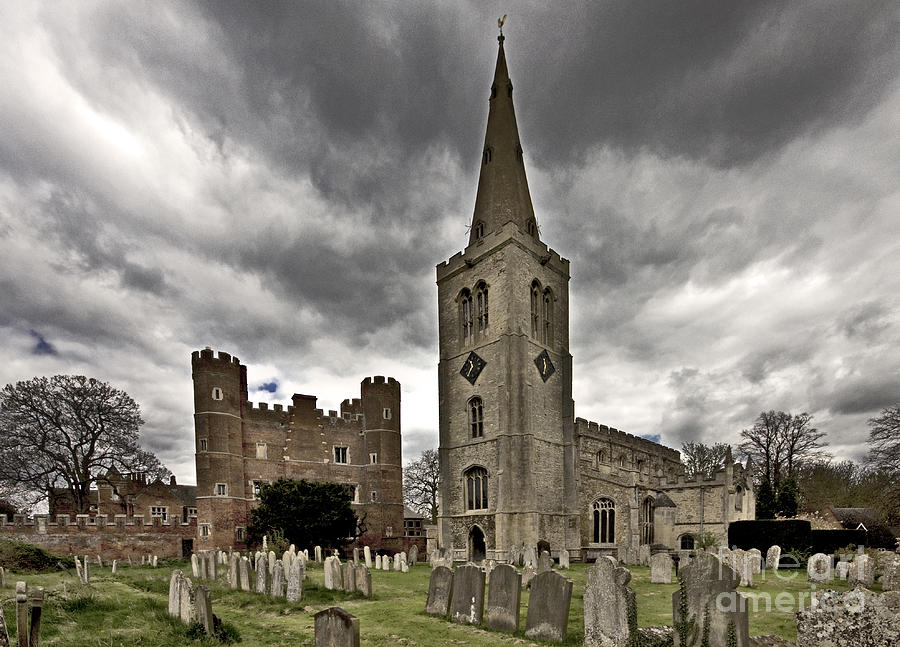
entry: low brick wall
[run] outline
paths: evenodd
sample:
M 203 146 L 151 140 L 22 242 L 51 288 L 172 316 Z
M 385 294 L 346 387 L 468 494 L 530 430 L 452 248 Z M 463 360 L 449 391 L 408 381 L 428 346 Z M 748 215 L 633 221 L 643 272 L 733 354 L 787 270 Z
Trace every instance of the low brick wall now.
M 0 515 L 0 537 L 35 545 L 49 552 L 61 555 L 101 555 L 104 560 L 126 560 L 129 556 L 134 560 L 140 560 L 141 555 L 155 555 L 161 558 L 178 558 L 191 552 L 196 534 L 196 518 L 191 516 L 185 524 L 177 514 L 165 522 L 156 516 L 147 521 L 143 516 L 116 515 L 111 523 L 105 515 L 76 515 L 74 521 L 67 515 L 57 515 L 53 519 L 48 515 L 36 515 L 32 518 L 27 518 L 23 515 L 15 515 L 11 523 L 4 515 Z M 191 544 L 182 543 L 187 539 Z

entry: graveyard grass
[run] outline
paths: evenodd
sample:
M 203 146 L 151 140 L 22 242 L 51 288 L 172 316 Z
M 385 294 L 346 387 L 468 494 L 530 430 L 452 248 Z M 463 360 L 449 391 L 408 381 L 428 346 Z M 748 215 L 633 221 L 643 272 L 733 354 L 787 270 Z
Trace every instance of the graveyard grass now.
M 339 606 L 360 619 L 361 644 L 375 647 L 401 645 L 410 647 L 438 645 L 509 646 L 524 638 L 528 593 L 523 591 L 519 633 L 511 635 L 458 624 L 423 614 L 431 568 L 423 563 L 411 568 L 409 573 L 372 570 L 374 597 L 367 599 L 358 594 L 324 590 L 322 565 L 310 562 L 301 601 L 296 605 L 247 592 L 229 590 L 224 580 L 204 583 L 210 587 L 213 612 L 224 621 L 227 630 L 240 636 L 239 645 L 246 647 L 291 647 L 314 644 L 314 613 L 330 606 Z M 191 577 L 189 560 L 162 560 L 158 568 L 121 566 L 113 576 L 109 567 L 92 565 L 90 588 L 79 583 L 74 573 L 26 574 L 7 573 L 6 588 L 0 591 L 3 609 L 15 645 L 15 581 L 24 579 L 29 587 L 44 586 L 46 593 L 42 624 L 42 645 L 74 647 L 132 645 L 151 647 L 194 645 L 201 647 L 223 643 L 197 635 L 197 627 L 188 627 L 167 615 L 168 587 L 172 569 L 179 568 Z M 672 625 L 671 597 L 678 585 L 650 584 L 650 568 L 629 567 L 633 575 L 631 585 L 637 593 L 639 626 Z M 750 617 L 750 635 L 775 634 L 793 642 L 797 639 L 794 612 L 766 611 L 763 603 Z M 583 632 L 583 594 L 586 565 L 575 563 L 570 571 L 562 571 L 574 584 L 566 645 L 581 645 Z M 771 578 L 740 591 L 755 596 L 786 592 L 796 600 L 804 592 L 806 606 L 811 585 L 807 583 L 805 569 L 790 580 Z M 828 587 L 841 591 L 848 590 L 845 582 L 835 581 Z M 219 568 L 220 579 L 228 568 Z M 539 641 L 523 640 L 526 646 Z

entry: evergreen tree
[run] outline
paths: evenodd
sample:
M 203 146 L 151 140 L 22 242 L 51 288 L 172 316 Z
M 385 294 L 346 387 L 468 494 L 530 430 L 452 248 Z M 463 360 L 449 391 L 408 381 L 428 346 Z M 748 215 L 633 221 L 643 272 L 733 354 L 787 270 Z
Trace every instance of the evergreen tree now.
M 774 519 L 777 511 L 777 503 L 775 493 L 771 483 L 768 479 L 763 479 L 757 491 L 756 514 L 756 519 Z
M 798 506 L 798 487 L 795 479 L 791 478 L 787 478 L 782 480 L 776 496 L 777 501 L 776 505 L 777 511 L 781 516 L 788 517 L 796 517 Z

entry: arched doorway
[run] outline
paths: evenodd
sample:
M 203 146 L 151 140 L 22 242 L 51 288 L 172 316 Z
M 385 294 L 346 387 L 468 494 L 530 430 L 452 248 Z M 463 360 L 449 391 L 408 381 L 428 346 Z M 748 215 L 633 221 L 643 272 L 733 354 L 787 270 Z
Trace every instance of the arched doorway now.
M 470 531 L 468 541 L 468 545 L 469 561 L 476 563 L 484 561 L 486 554 L 486 549 L 484 533 L 476 524 Z

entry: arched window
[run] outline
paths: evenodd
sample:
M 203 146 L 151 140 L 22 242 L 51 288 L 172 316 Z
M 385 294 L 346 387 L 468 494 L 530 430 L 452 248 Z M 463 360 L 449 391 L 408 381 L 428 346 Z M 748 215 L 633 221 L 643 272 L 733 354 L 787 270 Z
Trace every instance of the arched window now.
M 735 492 L 735 500 L 734 507 L 736 511 L 742 511 L 743 490 L 741 486 L 737 486 Z
M 604 461 L 604 454 L 603 450 L 599 450 L 596 455 L 598 465 L 602 464 Z
M 488 473 L 484 468 L 478 467 L 474 467 L 465 472 L 465 490 L 467 510 L 480 510 L 487 509 L 488 505 Z
M 476 241 L 481 239 L 484 235 L 484 223 L 480 221 L 473 226 L 474 232 L 474 238 Z
M 553 339 L 553 298 L 552 293 L 549 288 L 544 291 L 543 298 L 542 312 L 543 318 L 543 342 L 547 345 L 552 345 Z
M 485 165 L 491 162 L 492 160 L 492 148 L 489 147 L 484 150 L 484 163 Z
M 540 285 L 536 279 L 531 285 L 531 336 L 536 339 L 539 339 L 541 329 L 540 314 L 540 306 L 541 300 Z
M 478 438 L 483 437 L 484 426 L 483 423 L 483 403 L 481 398 L 476 396 L 470 399 L 468 404 L 469 420 L 470 429 L 472 438 Z
M 681 550 L 694 550 L 695 546 L 695 541 L 693 536 L 689 534 L 681 535 L 680 542 L 680 546 Z
M 615 505 L 612 500 L 605 498 L 601 498 L 593 504 L 593 537 L 594 543 L 615 543 Z
M 482 336 L 485 334 L 489 324 L 488 309 L 488 289 L 485 283 L 481 281 L 476 288 L 477 327 L 478 335 Z
M 460 295 L 459 302 L 461 335 L 462 343 L 467 345 L 472 339 L 474 334 L 473 319 L 473 300 L 471 294 L 468 290 L 463 290 Z
M 653 499 L 650 497 L 646 497 L 641 504 L 640 518 L 641 544 L 652 544 L 654 539 L 653 526 Z

